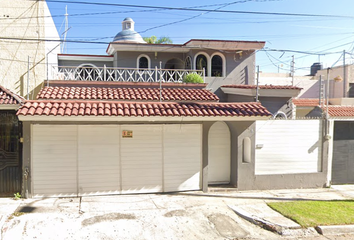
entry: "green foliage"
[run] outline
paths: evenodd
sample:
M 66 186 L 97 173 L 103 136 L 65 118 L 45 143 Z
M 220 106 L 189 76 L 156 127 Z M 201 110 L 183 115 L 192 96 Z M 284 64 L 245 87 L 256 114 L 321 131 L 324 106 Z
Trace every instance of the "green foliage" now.
M 335 200 L 333 201 L 304 201 L 282 202 L 273 202 L 267 203 L 269 207 L 277 211 L 286 217 L 290 218 L 304 227 L 313 227 L 321 225 L 341 225 L 354 224 L 354 200 Z
M 154 36 L 148 37 L 143 37 L 144 41 L 145 41 L 150 44 L 170 44 L 174 42 L 168 37 L 160 37 L 158 40 L 157 37 L 153 35 Z
M 183 82 L 188 83 L 204 83 L 204 80 L 203 79 L 199 74 L 195 73 L 191 73 L 187 75 L 183 78 Z
M 14 194 L 14 198 L 15 200 L 19 200 L 22 196 L 21 197 L 20 192 L 19 194 L 18 192 Z

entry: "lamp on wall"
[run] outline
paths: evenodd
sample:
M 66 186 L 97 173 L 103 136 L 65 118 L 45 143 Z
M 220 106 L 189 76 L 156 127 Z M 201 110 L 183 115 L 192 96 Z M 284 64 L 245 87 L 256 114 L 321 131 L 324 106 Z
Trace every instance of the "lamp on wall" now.
M 333 79 L 337 82 L 339 82 L 343 81 L 343 79 L 339 74 L 338 76 Z

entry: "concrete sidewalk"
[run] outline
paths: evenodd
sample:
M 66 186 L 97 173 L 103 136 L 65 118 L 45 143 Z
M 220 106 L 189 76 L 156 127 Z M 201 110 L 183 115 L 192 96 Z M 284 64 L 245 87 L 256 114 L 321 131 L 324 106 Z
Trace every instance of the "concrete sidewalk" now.
M 276 232 L 281 235 L 298 236 L 311 235 L 315 236 L 316 232 L 325 236 L 351 234 L 354 234 L 354 225 L 336 226 L 317 226 L 316 229 L 310 228 L 304 229 L 298 224 L 268 207 L 266 203 L 273 201 L 286 201 L 309 200 L 337 200 L 354 199 L 354 185 L 337 185 L 330 188 L 310 189 L 269 190 L 267 191 L 250 191 L 227 193 L 226 189 L 220 188 L 210 189 L 216 193 L 224 195 L 231 195 L 239 199 L 238 203 L 233 205 L 229 205 L 239 216 L 253 223 L 271 231 Z

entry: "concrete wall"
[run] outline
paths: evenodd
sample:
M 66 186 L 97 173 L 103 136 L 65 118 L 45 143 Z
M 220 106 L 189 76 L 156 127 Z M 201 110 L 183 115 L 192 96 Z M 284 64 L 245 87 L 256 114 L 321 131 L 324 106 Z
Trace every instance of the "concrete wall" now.
M 51 43 L 42 41 L 10 40 L 0 40 L 0 84 L 20 95 L 27 96 L 27 79 L 28 57 L 29 55 L 29 82 L 28 86 L 29 90 L 29 98 L 33 99 L 46 77 L 46 53 L 54 48 L 58 43 Z M 37 16 L 47 16 L 49 12 L 46 1 L 11 0 L 13 1 L 0 1 L 0 14 L 1 18 L 0 37 L 6 38 L 25 39 L 43 39 L 45 38 L 58 39 L 59 37 L 56 31 L 53 21 Z M 49 57 L 49 62 L 56 65 L 55 55 L 60 49 L 56 48 Z
M 83 64 L 85 65 L 87 64 L 91 64 L 96 66 L 97 67 L 105 67 L 103 66 L 109 67 L 113 67 L 113 62 L 109 61 L 82 61 L 64 60 L 59 60 L 58 63 L 59 66 L 72 67 L 77 67 Z
M 208 83 L 207 89 L 208 87 L 220 97 L 218 98 L 224 99 L 225 97 L 222 92 L 219 88 L 223 85 L 231 85 L 238 84 L 255 85 L 255 53 L 250 51 L 248 52 L 244 52 L 241 57 L 235 53 L 228 53 L 224 54 L 226 59 L 226 77 L 206 77 L 206 83 Z
M 328 165 L 328 161 L 329 141 L 324 139 L 324 124 L 322 124 L 323 128 L 322 129 L 321 137 L 323 138 L 322 145 L 322 149 L 320 161 L 320 168 L 319 172 L 315 173 L 284 174 L 255 175 L 255 151 L 253 148 L 252 157 L 252 161 L 249 163 L 243 163 L 241 160 L 241 156 L 239 156 L 238 182 L 237 186 L 239 190 L 257 190 L 276 189 L 299 188 L 306 188 L 325 187 L 327 183 Z M 253 143 L 255 143 L 255 124 L 251 124 L 253 125 L 245 131 L 244 134 L 240 134 L 239 139 L 239 146 L 243 137 L 250 137 Z M 270 138 L 275 136 L 269 136 Z
M 291 98 L 283 97 L 259 97 L 259 102 L 265 107 L 274 115 L 279 111 L 285 113 L 285 115 L 289 118 L 293 117 L 292 116 L 292 108 L 290 102 Z M 220 99 L 221 103 L 222 101 L 231 102 L 251 102 L 255 101 L 255 97 L 251 96 L 247 96 L 232 94 L 226 94 L 226 98 Z
M 230 131 L 231 143 L 231 159 L 230 184 L 240 190 L 272 189 L 291 188 L 301 188 L 324 187 L 328 181 L 328 154 L 329 148 L 328 141 L 323 138 L 321 155 L 319 163 L 319 172 L 313 173 L 287 174 L 278 174 L 256 175 L 255 171 L 256 157 L 256 152 L 255 148 L 256 142 L 256 123 L 253 121 L 226 121 Z M 203 145 L 202 150 L 202 187 L 203 191 L 208 191 L 208 153 L 209 149 L 208 136 L 210 128 L 216 122 L 184 122 L 183 124 L 193 123 L 202 124 L 203 130 L 203 134 L 202 141 Z M 31 125 L 34 122 L 24 122 L 23 127 L 23 134 L 24 138 L 23 149 L 23 169 L 27 168 L 31 171 Z M 250 140 L 251 144 L 250 151 L 250 161 L 246 162 L 244 156 L 244 148 L 243 143 L 246 138 Z M 98 122 L 94 124 L 142 124 L 137 122 L 118 122 L 114 123 Z M 76 125 L 78 122 L 50 122 L 50 124 L 72 124 Z M 27 187 L 31 194 L 31 187 L 29 183 L 25 188 L 25 182 L 24 181 L 24 192 Z M 81 122 L 83 125 L 87 124 L 92 125 L 92 122 Z M 172 122 L 168 124 L 182 124 L 179 122 Z M 156 122 L 156 124 L 167 124 L 163 122 Z M 28 180 L 31 181 L 31 173 Z M 49 124 L 44 122 L 39 124 Z M 268 136 L 271 138 L 275 136 Z

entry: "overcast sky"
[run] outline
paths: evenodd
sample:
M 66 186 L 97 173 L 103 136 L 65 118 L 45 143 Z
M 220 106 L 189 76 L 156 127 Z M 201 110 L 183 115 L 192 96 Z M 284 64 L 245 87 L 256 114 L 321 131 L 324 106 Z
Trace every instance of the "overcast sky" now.
M 159 1 L 123 0 L 119 1 L 107 0 L 99 1 L 85 0 L 89 3 L 100 3 L 125 4 L 141 6 L 149 6 L 204 9 L 217 11 L 191 11 L 184 9 L 179 10 L 147 8 L 108 5 L 65 3 L 56 3 L 49 0 L 48 5 L 53 16 L 59 33 L 63 33 L 65 29 L 63 24 L 66 4 L 68 6 L 69 22 L 70 29 L 67 34 L 67 39 L 89 41 L 110 42 L 121 29 L 121 22 L 126 17 L 131 17 L 135 22 L 135 30 L 144 37 L 153 35 L 170 37 L 174 43 L 183 43 L 191 39 L 251 40 L 266 41 L 265 49 L 282 50 L 292 50 L 296 52 L 284 51 L 258 51 L 256 59 L 261 71 L 266 72 L 283 72 L 289 72 L 291 56 L 295 56 L 296 75 L 305 75 L 309 73 L 312 63 L 321 61 L 326 68 L 343 63 L 341 56 L 343 50 L 352 54 L 354 47 L 354 0 L 266 0 L 213 1 L 209 0 L 199 1 Z M 81 44 L 67 43 L 67 53 L 88 54 L 106 54 L 107 44 Z M 320 15 L 325 16 L 292 16 L 266 13 L 282 13 Z M 353 59 L 351 54 L 346 54 L 346 62 L 351 63 Z M 260 12 L 267 14 L 238 13 L 234 11 Z M 305 54 L 301 52 L 317 53 L 314 55 Z M 217 12 L 219 10 L 231 12 Z M 320 53 L 325 55 L 315 55 Z

